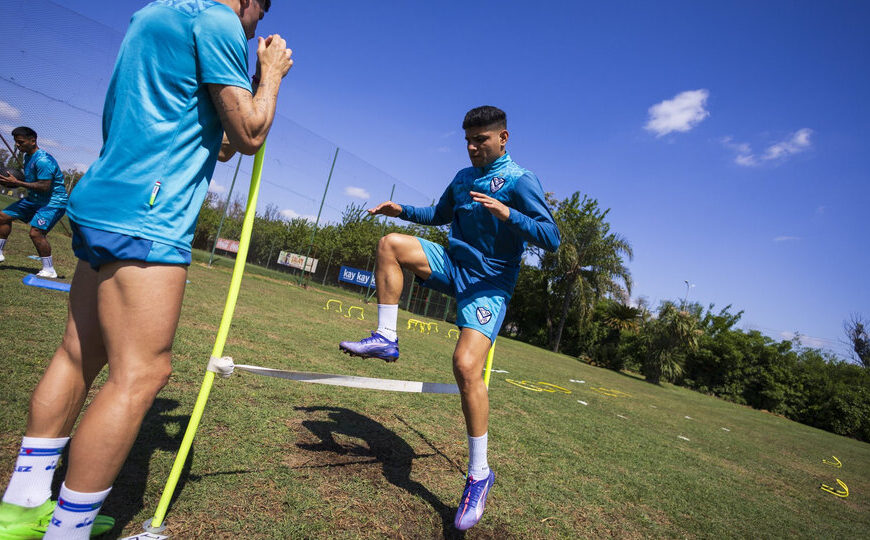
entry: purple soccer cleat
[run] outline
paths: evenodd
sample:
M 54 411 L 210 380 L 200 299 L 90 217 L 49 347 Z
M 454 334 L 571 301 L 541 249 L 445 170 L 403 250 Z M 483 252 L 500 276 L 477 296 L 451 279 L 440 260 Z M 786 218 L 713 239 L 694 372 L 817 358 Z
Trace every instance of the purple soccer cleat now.
M 459 530 L 464 531 L 476 525 L 482 517 L 485 507 L 487 496 L 494 482 L 494 473 L 491 469 L 487 478 L 480 480 L 475 480 L 469 475 L 467 478 L 466 485 L 455 517 L 454 526 Z
M 378 358 L 388 362 L 395 362 L 399 357 L 398 338 L 395 342 L 388 339 L 376 332 L 371 332 L 371 337 L 365 338 L 357 342 L 349 341 L 342 341 L 339 345 L 340 350 L 352 356 L 356 356 L 366 358 Z

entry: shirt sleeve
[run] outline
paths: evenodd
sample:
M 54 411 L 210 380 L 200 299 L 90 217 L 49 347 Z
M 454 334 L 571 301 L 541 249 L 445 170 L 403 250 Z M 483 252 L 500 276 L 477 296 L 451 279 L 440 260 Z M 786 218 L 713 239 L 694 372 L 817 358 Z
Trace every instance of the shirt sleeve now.
M 236 14 L 225 6 L 218 4 L 211 8 L 204 10 L 197 18 L 193 26 L 193 31 L 197 57 L 197 63 L 202 82 L 240 87 L 252 92 L 248 72 L 247 41 L 241 23 Z
M 555 252 L 559 247 L 561 240 L 560 232 L 546 202 L 540 183 L 536 177 L 531 174 L 527 173 L 518 180 L 513 196 L 512 205 L 509 216 L 505 223 L 512 230 L 521 236 L 524 240 L 548 251 Z
M 448 224 L 453 221 L 453 209 L 454 205 L 452 185 L 452 181 L 435 206 L 421 207 L 416 207 L 409 205 L 402 205 L 402 212 L 398 217 L 404 220 L 423 225 L 431 225 L 436 226 Z
M 38 159 L 34 165 L 35 179 L 37 181 L 54 180 L 58 167 L 51 159 L 43 156 Z

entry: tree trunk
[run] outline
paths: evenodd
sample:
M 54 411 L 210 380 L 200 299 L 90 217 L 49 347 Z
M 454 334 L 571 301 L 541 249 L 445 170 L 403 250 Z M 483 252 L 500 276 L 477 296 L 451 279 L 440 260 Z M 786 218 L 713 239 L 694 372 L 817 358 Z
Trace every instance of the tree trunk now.
M 560 343 L 563 331 L 567 318 L 572 296 L 569 291 L 565 296 L 562 306 L 561 316 L 559 322 L 553 347 L 553 352 L 559 353 Z

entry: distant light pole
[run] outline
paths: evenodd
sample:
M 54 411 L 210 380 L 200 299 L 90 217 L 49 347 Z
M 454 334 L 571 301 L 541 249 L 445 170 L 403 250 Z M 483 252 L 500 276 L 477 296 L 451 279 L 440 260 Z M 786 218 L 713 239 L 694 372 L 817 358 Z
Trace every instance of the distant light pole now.
M 687 304 L 687 300 L 690 288 L 695 286 L 694 284 L 690 284 L 688 280 L 683 280 L 686 285 L 686 291 L 683 303 L 684 306 L 688 305 Z

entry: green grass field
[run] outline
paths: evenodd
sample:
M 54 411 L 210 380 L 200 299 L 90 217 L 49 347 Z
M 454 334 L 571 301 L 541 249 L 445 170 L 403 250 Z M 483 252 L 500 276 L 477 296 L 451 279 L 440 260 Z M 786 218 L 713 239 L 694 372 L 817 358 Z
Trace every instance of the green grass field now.
M 571 358 L 502 338 L 497 345 L 494 368 L 510 372 L 492 374 L 489 461 L 497 476 L 484 519 L 466 535 L 470 538 L 748 538 L 870 538 L 870 445 L 673 386 L 651 386 L 636 376 L 590 367 Z M 466 443 L 458 396 L 391 393 L 293 382 L 240 373 L 216 382 L 188 464 L 167 518 L 173 538 L 438 538 L 455 536 L 451 522 L 463 484 Z M 330 297 L 361 307 L 360 297 L 317 285 L 305 290 L 286 280 L 288 275 L 259 269 L 246 274 L 226 350 L 237 362 L 286 369 L 435 382 L 452 382 L 450 359 L 454 342 L 441 322 L 438 333 L 426 334 L 403 329 L 410 314 L 400 311 L 401 360 L 396 365 L 339 355 L 337 341 L 364 336 L 374 323 L 375 305 L 366 305 L 364 322 L 323 308 Z M 174 374 L 147 417 L 135 447 L 103 509 L 120 523 L 113 537 L 137 534 L 156 506 L 202 380 L 223 307 L 231 270 L 223 263 L 207 269 L 200 253 L 192 266 L 175 344 Z M 0 271 L 0 340 L 4 366 L 0 373 L 0 486 L 5 487 L 24 429 L 28 398 L 63 333 L 67 294 L 23 286 L 22 276 L 40 269 L 23 224 L 15 224 Z M 58 271 L 69 281 L 75 262 L 61 228 L 51 234 Z M 507 383 L 506 378 L 560 385 L 572 393 L 531 391 Z M 819 489 L 821 482 L 837 487 L 837 477 L 848 486 L 849 496 L 843 499 Z M 843 463 L 840 469 L 822 462 L 835 456 Z

